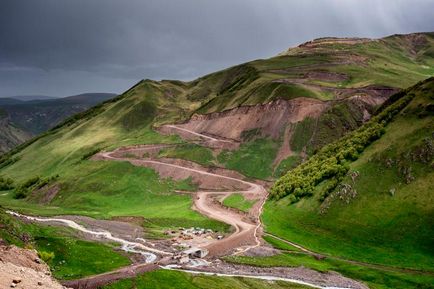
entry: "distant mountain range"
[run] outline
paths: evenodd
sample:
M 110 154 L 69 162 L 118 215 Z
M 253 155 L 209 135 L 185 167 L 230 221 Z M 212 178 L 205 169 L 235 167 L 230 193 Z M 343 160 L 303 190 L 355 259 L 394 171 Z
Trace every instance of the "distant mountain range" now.
M 40 100 L 44 100 L 61 98 L 63 97 L 58 97 L 43 95 L 18 95 L 14 96 L 0 97 L 0 100 L 5 99 L 11 99 L 23 101 Z
M 87 93 L 77 95 L 59 98 L 47 96 L 17 96 L 4 98 L 0 98 L 0 134 L 2 138 L 0 142 L 0 153 L 8 150 L 32 137 L 41 133 L 55 126 L 71 115 L 81 112 L 103 101 L 113 98 L 117 94 L 107 93 Z

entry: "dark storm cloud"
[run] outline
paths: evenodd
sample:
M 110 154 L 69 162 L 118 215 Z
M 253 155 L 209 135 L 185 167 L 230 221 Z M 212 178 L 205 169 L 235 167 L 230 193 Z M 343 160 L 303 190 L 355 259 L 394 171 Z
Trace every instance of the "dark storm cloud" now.
M 289 47 L 316 37 L 329 36 L 350 36 L 379 37 L 390 34 L 434 30 L 434 1 L 424 0 L 292 0 L 222 0 L 216 1 L 196 0 L 1 0 L 0 8 L 0 96 L 19 94 L 41 94 L 64 95 L 88 91 L 122 91 L 141 78 L 171 78 L 190 79 L 227 66 L 257 58 L 269 57 Z

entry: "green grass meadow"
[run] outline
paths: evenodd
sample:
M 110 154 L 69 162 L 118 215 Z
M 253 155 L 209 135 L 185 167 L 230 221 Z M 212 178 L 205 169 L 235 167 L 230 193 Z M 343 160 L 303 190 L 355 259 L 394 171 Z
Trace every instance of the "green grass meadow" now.
M 244 212 L 248 212 L 255 202 L 254 200 L 250 201 L 251 200 L 246 200 L 242 194 L 232 194 L 224 199 L 223 201 L 223 205 L 227 207 L 234 208 Z
M 261 179 L 266 179 L 270 177 L 272 173 L 272 164 L 277 153 L 279 146 L 278 142 L 276 142 L 270 139 L 257 139 L 252 141 L 242 144 L 238 150 L 234 151 L 224 151 L 218 155 L 218 161 L 226 166 L 226 168 L 238 171 L 246 176 Z
M 190 196 L 178 194 L 174 190 L 183 190 L 190 191 L 195 189 L 188 179 L 176 182 L 170 179 L 160 179 L 157 173 L 152 169 L 134 166 L 126 162 L 92 161 L 87 159 L 63 176 L 60 185 L 62 189 L 50 204 L 45 206 L 13 199 L 12 192 L 4 196 L 0 196 L 0 200 L 4 206 L 29 214 L 44 215 L 74 214 L 91 216 L 97 218 L 109 218 L 117 216 L 136 216 L 145 218 L 144 226 L 152 232 L 156 228 L 170 228 L 182 226 L 198 226 L 220 231 L 226 231 L 228 226 L 216 221 L 211 220 L 191 210 L 192 200 Z

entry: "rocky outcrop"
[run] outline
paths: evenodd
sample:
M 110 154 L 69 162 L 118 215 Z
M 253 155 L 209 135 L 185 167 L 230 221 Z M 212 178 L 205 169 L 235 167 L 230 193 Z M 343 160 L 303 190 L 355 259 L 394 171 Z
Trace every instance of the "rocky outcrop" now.
M 263 104 L 248 106 L 243 106 L 221 112 L 202 115 L 196 114 L 187 122 L 177 126 L 200 133 L 219 136 L 220 137 L 240 141 L 250 132 L 263 136 L 268 136 L 277 139 L 280 137 L 285 126 L 289 123 L 295 123 L 301 121 L 307 117 L 318 117 L 328 104 L 319 100 L 308 98 L 298 98 L 291 100 L 278 100 Z
M 36 250 L 22 249 L 12 245 L 10 246 L 0 245 L 0 288 L 41 289 L 64 289 L 65 287 L 51 277 L 51 273 L 48 267 L 38 256 Z
M 365 114 L 367 119 L 369 118 L 373 108 L 381 104 L 392 94 L 398 90 L 386 87 L 368 87 L 349 91 L 345 91 L 347 95 L 342 99 L 337 99 L 333 101 L 322 101 L 317 99 L 301 97 L 289 100 L 279 99 L 268 103 L 249 106 L 242 106 L 221 112 L 206 114 L 194 114 L 187 122 L 175 125 L 179 128 L 210 136 L 242 142 L 252 136 L 266 137 L 270 137 L 274 139 L 279 139 L 288 125 L 300 122 L 307 118 L 317 118 L 330 108 L 342 101 L 348 101 L 358 105 L 361 112 Z M 172 131 L 179 134 L 179 131 Z

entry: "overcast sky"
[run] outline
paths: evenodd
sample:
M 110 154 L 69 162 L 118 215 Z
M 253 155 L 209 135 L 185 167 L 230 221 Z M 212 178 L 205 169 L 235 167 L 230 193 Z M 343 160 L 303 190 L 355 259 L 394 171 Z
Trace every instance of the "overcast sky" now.
M 7 96 L 27 94 L 43 94 L 55 96 L 63 96 L 87 92 L 122 92 L 142 78 L 188 80 L 233 65 L 255 59 L 270 57 L 290 47 L 317 37 L 336 36 L 380 37 L 391 34 L 424 31 L 434 31 L 434 0 L 211 0 L 0 0 L 0 96 Z

